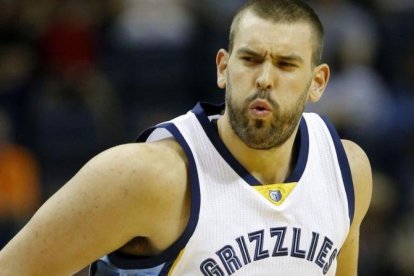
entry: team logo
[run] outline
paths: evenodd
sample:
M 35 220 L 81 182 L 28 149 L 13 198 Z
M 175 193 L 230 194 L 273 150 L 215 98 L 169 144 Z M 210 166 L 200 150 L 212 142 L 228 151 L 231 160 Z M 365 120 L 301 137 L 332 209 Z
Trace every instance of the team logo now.
M 270 190 L 269 192 L 269 196 L 273 201 L 278 202 L 282 199 L 282 192 L 281 194 L 280 190 Z

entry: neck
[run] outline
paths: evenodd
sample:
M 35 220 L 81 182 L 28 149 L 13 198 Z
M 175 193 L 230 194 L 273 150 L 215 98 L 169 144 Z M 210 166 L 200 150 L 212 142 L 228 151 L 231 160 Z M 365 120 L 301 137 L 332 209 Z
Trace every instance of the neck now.
M 293 169 L 294 163 L 294 142 L 298 129 L 298 125 L 289 139 L 281 146 L 267 150 L 260 150 L 251 148 L 246 145 L 233 130 L 228 119 L 225 115 L 219 118 L 218 123 L 218 129 L 220 137 L 225 145 L 237 160 L 256 178 L 263 184 L 267 184 L 282 183 L 290 174 Z

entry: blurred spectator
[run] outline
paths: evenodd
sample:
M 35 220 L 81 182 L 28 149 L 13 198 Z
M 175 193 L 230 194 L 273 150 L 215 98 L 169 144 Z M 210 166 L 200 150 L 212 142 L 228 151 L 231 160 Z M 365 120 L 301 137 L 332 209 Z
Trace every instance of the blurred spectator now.
M 43 59 L 49 72 L 66 75 L 81 74 L 85 71 L 87 71 L 97 62 L 98 54 L 98 40 L 95 23 L 96 15 L 93 11 L 91 3 L 78 0 L 72 0 L 68 1 L 62 1 L 54 10 L 53 17 L 50 22 L 43 35 L 41 42 L 43 53 Z
M 215 32 L 220 33 L 221 36 L 227 40 L 230 29 L 229 29 L 233 16 L 241 5 L 247 1 L 245 0 L 224 1 L 206 0 L 200 0 L 196 2 L 189 2 L 188 4 L 194 12 L 198 16 L 199 20 L 202 20 L 207 27 L 213 29 Z M 226 44 L 221 46 L 227 46 Z
M 414 1 L 410 0 L 395 0 L 391 1 L 387 0 L 373 0 L 375 7 L 376 7 L 383 13 L 403 13 L 410 12 L 414 11 Z
M 5 113 L 0 112 L 0 248 L 2 248 L 5 244 L 20 228 L 28 219 L 40 205 L 39 166 L 35 157 L 28 149 L 20 145 L 14 144 L 10 138 L 11 126 Z
M 395 212 L 398 208 L 399 193 L 394 187 L 399 184 L 394 179 L 380 171 L 374 170 L 373 175 L 373 192 L 371 204 L 367 215 L 361 228 L 360 250 L 359 275 L 369 275 L 382 276 L 395 275 L 393 268 L 392 261 L 389 257 L 389 245 L 390 239 L 385 239 L 388 242 L 384 242 L 384 237 L 388 237 L 393 230 L 395 217 L 394 216 Z
M 336 125 L 345 137 L 358 141 L 370 153 L 378 150 L 377 137 L 383 135 L 391 126 L 390 111 L 392 104 L 389 94 L 388 86 L 374 66 L 377 54 L 379 33 L 377 23 L 365 9 L 353 3 L 340 0 L 318 0 L 318 10 L 326 29 L 326 58 L 328 63 L 333 64 L 331 80 L 320 102 L 310 108 L 328 116 Z
M 130 48 L 149 47 L 154 47 L 165 44 L 171 47 L 180 47 L 184 46 L 190 42 L 192 38 L 194 20 L 191 15 L 185 7 L 184 0 L 123 0 L 123 8 L 115 24 L 113 34 L 116 42 L 122 47 Z
M 45 194 L 50 195 L 91 157 L 98 152 L 120 142 L 123 136 L 123 126 L 117 96 L 114 92 L 113 86 L 99 67 L 102 55 L 100 24 L 100 20 L 104 20 L 102 10 L 98 9 L 95 1 L 66 0 L 54 5 L 54 13 L 39 39 L 43 71 L 35 87 L 37 94 L 31 101 L 33 113 L 32 123 L 35 129 L 33 139 L 37 151 L 42 162 L 43 176 L 45 182 Z
M 216 83 L 215 58 L 218 50 L 221 48 L 227 49 L 228 45 L 228 39 L 231 21 L 236 11 L 246 0 L 219 1 L 211 0 L 201 0 L 197 1 L 188 1 L 188 5 L 197 19 L 198 32 L 194 40 L 194 45 L 192 55 L 192 63 L 189 65 L 192 67 L 193 77 L 190 81 L 191 91 L 196 91 L 198 100 L 201 100 L 220 103 L 224 101 L 224 95 L 223 91 L 218 89 Z
M 397 224 L 396 229 L 393 233 L 391 241 L 391 247 L 389 251 L 389 258 L 393 265 L 395 272 L 396 273 L 392 275 L 406 276 L 410 276 L 414 275 L 414 267 L 413 256 L 408 253 L 413 251 L 414 245 L 414 209 L 412 209 L 399 219 Z
M 30 138 L 31 127 L 29 122 L 30 120 L 30 105 L 29 100 L 31 95 L 30 94 L 32 90 L 33 74 L 36 65 L 36 59 L 35 54 L 31 48 L 24 43 L 10 42 L 7 44 L 0 44 L 0 108 L 4 109 L 7 113 L 13 125 L 16 126 L 12 134 L 16 141 L 20 143 L 26 143 L 30 144 Z
M 393 167 L 401 182 L 401 202 L 400 206 L 402 211 L 414 207 L 414 189 L 412 183 L 414 176 L 414 37 L 412 37 L 405 45 L 401 46 L 400 53 L 402 58 L 400 64 L 398 77 L 394 78 L 391 84 L 393 88 L 395 103 L 393 111 L 394 132 L 396 134 L 394 139 L 396 143 L 399 154 L 395 152 L 391 157 L 399 161 Z
M 112 52 L 105 68 L 119 91 L 126 121 L 128 132 L 137 135 L 137 129 L 141 129 L 153 123 L 154 113 L 160 119 L 165 120 L 171 116 L 178 114 L 183 108 L 187 109 L 194 104 L 195 93 L 189 89 L 192 78 L 190 63 L 195 62 L 197 57 L 191 55 L 191 44 L 195 31 L 194 18 L 188 9 L 184 0 L 124 0 L 122 9 L 110 28 L 110 40 Z

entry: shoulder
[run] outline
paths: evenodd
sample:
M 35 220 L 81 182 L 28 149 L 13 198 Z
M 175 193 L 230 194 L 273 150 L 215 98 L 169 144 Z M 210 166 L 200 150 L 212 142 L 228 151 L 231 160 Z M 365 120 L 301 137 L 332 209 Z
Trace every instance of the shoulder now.
M 355 202 L 355 209 L 354 222 L 359 225 L 363 219 L 368 209 L 371 200 L 372 190 L 372 172 L 370 162 L 368 157 L 364 150 L 357 144 L 349 140 L 341 140 L 344 147 L 349 164 L 352 176 L 354 186 Z
M 161 141 L 146 143 L 134 143 L 124 144 L 117 146 L 111 148 L 101 153 L 94 157 L 94 159 L 107 159 L 114 163 L 120 162 L 121 164 L 132 163 L 129 161 L 135 161 L 139 163 L 145 159 L 162 161 L 160 162 L 156 162 L 155 165 L 164 163 L 163 161 L 167 163 L 170 161 L 176 161 L 182 157 L 184 157 L 183 151 L 179 145 L 175 140 L 171 139 L 166 139 Z M 163 159 L 158 159 L 159 155 L 163 156 Z M 142 162 L 145 164 L 150 165 L 148 162 Z
M 137 143 L 120 145 L 109 149 L 99 154 L 90 160 L 70 182 L 74 182 L 72 186 L 78 187 L 79 194 L 86 194 L 101 204 L 114 206 L 108 215 L 115 216 L 122 214 L 126 225 L 135 225 L 129 228 L 138 234 L 148 235 L 154 229 L 147 228 L 158 223 L 157 219 L 161 220 L 165 216 L 167 216 L 181 208 L 185 204 L 187 188 L 187 172 L 186 159 L 182 149 L 175 140 L 170 139 L 152 143 Z M 139 225 L 139 229 L 134 228 Z
M 109 149 L 97 155 L 87 163 L 58 191 L 45 202 L 28 223 L 19 233 L 0 253 L 0 267 L 7 268 L 11 275 L 45 275 L 52 271 L 57 275 L 69 275 L 97 258 L 122 246 L 135 237 L 157 237 L 157 248 L 165 248 L 175 240 L 178 234 L 166 232 L 171 230 L 178 232 L 183 228 L 185 217 L 183 210 L 187 203 L 186 190 L 187 183 L 185 158 L 176 142 L 171 139 L 155 143 L 143 144 L 126 144 Z
M 125 144 L 114 147 L 102 152 L 89 161 L 86 165 L 87 166 L 99 168 L 104 170 L 108 173 L 118 175 L 129 174 L 129 177 L 133 177 L 139 172 L 141 180 L 143 176 L 150 176 L 155 173 L 159 173 L 164 170 L 162 174 L 156 176 L 161 177 L 169 172 L 169 166 L 185 166 L 186 160 L 185 156 L 181 148 L 176 141 L 170 139 L 151 143 L 137 143 Z
M 112 179 L 117 179 L 112 183 L 124 183 L 132 188 L 143 189 L 147 192 L 154 190 L 158 190 L 164 183 L 181 182 L 185 182 L 186 178 L 186 168 L 187 164 L 186 157 L 182 149 L 176 141 L 172 139 L 168 139 L 151 143 L 133 143 L 120 145 L 109 149 L 96 156 L 86 164 L 85 169 L 89 169 Z

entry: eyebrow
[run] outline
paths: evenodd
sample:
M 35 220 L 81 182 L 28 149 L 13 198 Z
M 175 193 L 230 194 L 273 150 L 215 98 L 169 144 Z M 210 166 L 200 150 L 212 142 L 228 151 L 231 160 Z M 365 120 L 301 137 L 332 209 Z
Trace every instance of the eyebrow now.
M 288 55 L 278 55 L 278 58 L 285 61 L 297 62 L 304 63 L 303 58 L 298 55 L 294 54 L 290 54 Z M 273 55 L 272 58 L 274 58 Z
M 279 55 L 275 56 L 271 55 L 272 58 L 274 59 L 278 59 L 286 61 L 297 62 L 303 63 L 304 61 L 302 57 L 296 54 L 288 54 L 286 55 Z M 263 54 L 259 52 L 246 47 L 241 47 L 237 52 L 237 54 L 244 54 L 254 56 L 258 56 L 262 57 L 264 56 Z
M 255 56 L 259 56 L 263 57 L 264 55 L 262 53 L 258 52 L 246 47 L 244 47 L 240 48 L 237 52 L 237 54 L 245 54 Z

